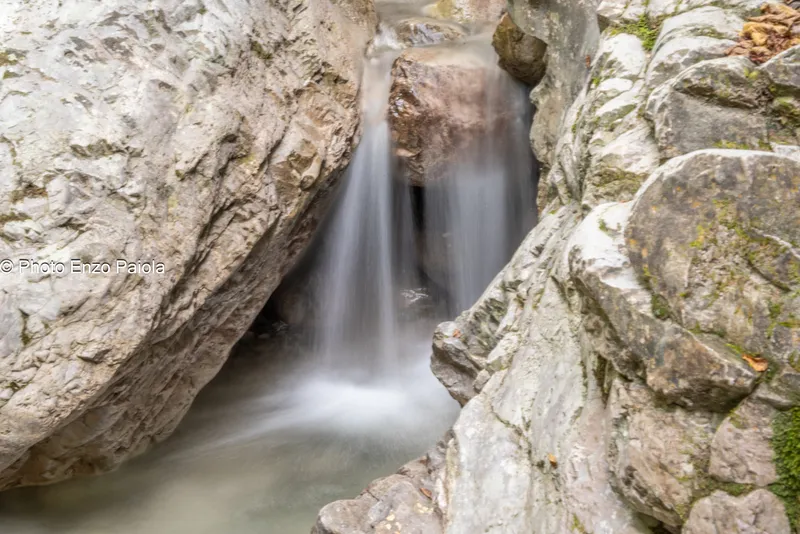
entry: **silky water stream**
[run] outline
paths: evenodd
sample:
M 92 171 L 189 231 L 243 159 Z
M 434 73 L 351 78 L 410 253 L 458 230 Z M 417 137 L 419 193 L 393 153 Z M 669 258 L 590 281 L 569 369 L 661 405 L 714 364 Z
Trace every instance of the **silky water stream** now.
M 363 135 L 330 213 L 305 263 L 311 301 L 316 319 L 312 327 L 241 344 L 219 375 L 201 394 L 174 436 L 112 474 L 45 487 L 16 490 L 0 495 L 0 533 L 29 534 L 296 534 L 308 532 L 320 507 L 334 500 L 356 496 L 370 480 L 389 474 L 433 445 L 454 421 L 458 407 L 428 369 L 432 333 L 438 321 L 469 305 L 502 267 L 534 219 L 533 163 L 527 146 L 528 108 L 526 93 L 497 68 L 488 84 L 487 113 L 511 110 L 512 119 L 501 132 L 486 132 L 450 171 L 450 175 L 412 202 L 412 192 L 397 178 L 387 114 L 391 64 L 401 48 L 388 31 L 378 37 L 365 66 Z M 417 239 L 442 244 L 445 268 L 436 280 L 420 275 Z M 396 18 L 420 7 L 407 2 L 383 3 L 384 29 L 388 13 Z M 495 62 L 486 35 L 467 46 Z M 407 309 L 407 304 L 425 293 L 438 295 L 428 307 Z

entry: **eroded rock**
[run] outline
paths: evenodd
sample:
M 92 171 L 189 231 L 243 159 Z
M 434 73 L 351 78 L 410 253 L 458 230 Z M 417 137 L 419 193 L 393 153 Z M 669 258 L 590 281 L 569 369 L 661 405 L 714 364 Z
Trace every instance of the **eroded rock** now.
M 742 358 L 744 354 L 759 355 L 769 360 L 775 371 L 790 366 L 790 356 L 797 347 L 798 325 L 789 318 L 798 314 L 800 280 L 796 274 L 800 268 L 800 253 L 794 244 L 800 242 L 800 210 L 796 209 L 800 201 L 800 169 L 796 160 L 764 152 L 712 150 L 696 152 L 666 164 L 648 182 L 635 203 L 626 235 L 631 261 L 638 274 L 662 298 L 671 315 L 686 328 L 719 336 Z
M 600 314 L 626 350 L 612 350 L 602 356 L 611 361 L 619 372 L 631 378 L 644 377 L 647 383 L 662 399 L 692 409 L 725 411 L 755 388 L 757 374 L 734 352 L 715 336 L 694 334 L 670 321 L 670 311 L 647 289 L 624 253 L 623 235 L 631 206 L 622 204 L 599 206 L 587 216 L 569 245 L 570 267 L 582 290 L 600 310 Z
M 119 1 L 28 2 L 11 0 L 0 6 L 0 247 L 0 256 L 14 260 L 110 262 L 113 270 L 117 259 L 164 262 L 165 274 L 7 275 L 0 276 L 0 427 L 0 487 L 53 482 L 75 475 L 107 471 L 173 431 L 197 393 L 215 374 L 305 244 L 315 225 L 320 198 L 347 163 L 359 122 L 360 56 L 376 22 L 371 1 L 285 3 L 234 1 L 222 4 L 163 0 L 148 3 Z
M 800 76 L 798 72 L 800 69 L 800 47 L 796 46 L 775 57 L 761 67 L 761 71 L 768 77 L 771 83 L 778 94 L 783 93 L 796 96 L 800 95 Z
M 618 381 L 612 386 L 609 402 L 609 413 L 612 429 L 608 452 L 612 475 L 612 483 L 639 512 L 649 515 L 670 526 L 680 526 L 687 516 L 695 495 L 702 487 L 704 476 L 703 467 L 707 462 L 715 425 L 714 414 L 685 411 L 679 408 L 665 409 L 657 404 L 655 398 L 645 385 Z
M 699 501 L 694 507 L 683 531 L 684 534 L 715 534 L 719 533 L 742 534 L 791 534 L 792 530 L 787 519 L 784 507 L 778 498 L 768 491 L 761 489 L 740 497 L 735 497 L 719 491 Z
M 764 487 L 776 481 L 777 475 L 773 459 L 771 440 L 773 436 L 772 423 L 777 411 L 767 404 L 747 400 L 727 417 L 717 430 L 712 443 L 709 467 L 709 474 L 719 481 L 740 484 L 749 484 Z
M 326 506 L 321 510 L 310 534 L 381 534 L 385 532 L 398 532 L 416 534 L 439 534 L 443 532 L 440 515 L 432 500 L 436 489 L 431 473 L 444 458 L 441 454 L 433 451 L 429 455 L 406 464 L 396 474 L 373 481 L 357 499 L 337 501 Z
M 748 59 L 732 57 L 698 63 L 652 93 L 648 102 L 647 112 L 655 126 L 656 136 L 661 152 L 665 157 L 674 157 L 705 148 L 722 148 L 758 150 L 768 146 L 768 117 L 759 110 L 767 99 L 764 94 L 765 88 L 752 63 Z

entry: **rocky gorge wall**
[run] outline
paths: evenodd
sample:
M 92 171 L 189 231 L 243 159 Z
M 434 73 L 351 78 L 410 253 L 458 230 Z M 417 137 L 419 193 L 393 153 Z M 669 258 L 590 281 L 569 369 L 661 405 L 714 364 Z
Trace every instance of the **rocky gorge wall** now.
M 371 2 L 355 0 L 186 2 L 174 0 L 148 2 L 79 0 L 63 2 L 9 0 L 0 4 L 0 257 L 13 261 L 16 271 L 0 275 L 0 488 L 54 482 L 71 476 L 105 471 L 171 433 L 197 393 L 215 374 L 309 239 L 327 192 L 348 161 L 358 131 L 362 53 L 377 23 Z M 17 271 L 21 260 L 112 264 L 117 260 L 164 263 L 165 274 L 47 274 Z
M 547 74 L 532 96 L 540 114 L 532 129 L 533 148 L 548 170 L 540 182 L 540 222 L 476 304 L 453 321 L 441 324 L 434 337 L 432 369 L 463 408 L 451 432 L 425 457 L 370 485 L 358 499 L 333 503 L 322 510 L 313 533 L 361 532 L 596 534 L 680 532 L 689 534 L 797 532 L 800 519 L 800 238 L 800 45 L 761 64 L 729 54 L 750 17 L 759 16 L 760 1 L 615 0 L 564 2 L 514 0 L 508 12 L 519 27 L 547 44 Z

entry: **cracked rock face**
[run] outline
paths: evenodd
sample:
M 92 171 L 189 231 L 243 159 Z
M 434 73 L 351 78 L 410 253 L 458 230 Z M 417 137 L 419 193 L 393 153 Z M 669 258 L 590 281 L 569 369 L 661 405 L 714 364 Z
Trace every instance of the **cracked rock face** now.
M 326 191 L 348 160 L 359 121 L 360 56 L 376 22 L 370 1 L 297 2 L 233 1 L 224 4 L 162 0 L 147 2 L 78 0 L 64 3 L 9 0 L 0 7 L 0 254 L 15 260 L 112 262 L 116 259 L 164 262 L 165 274 L 2 275 L 0 287 L 0 488 L 53 482 L 70 476 L 105 471 L 172 432 L 200 388 L 212 378 L 308 239 Z
M 683 531 L 684 534 L 709 534 L 721 532 L 733 534 L 788 534 L 792 532 L 782 503 L 777 497 L 768 491 L 761 489 L 739 498 L 733 497 L 723 492 L 716 492 L 696 504 Z
M 540 221 L 474 306 L 436 330 L 431 369 L 464 408 L 445 446 L 448 460 L 437 474 L 434 501 L 442 514 L 441 532 L 648 534 L 790 533 L 797 518 L 797 495 L 787 482 L 800 475 L 787 452 L 800 436 L 780 426 L 800 407 L 800 143 L 796 120 L 800 90 L 796 46 L 759 66 L 742 57 L 726 57 L 726 51 L 761 1 L 748 0 L 617 0 L 561 2 L 513 0 L 508 12 L 522 31 L 547 43 L 547 72 L 532 96 L 539 110 L 532 131 L 534 151 L 548 169 L 539 186 Z

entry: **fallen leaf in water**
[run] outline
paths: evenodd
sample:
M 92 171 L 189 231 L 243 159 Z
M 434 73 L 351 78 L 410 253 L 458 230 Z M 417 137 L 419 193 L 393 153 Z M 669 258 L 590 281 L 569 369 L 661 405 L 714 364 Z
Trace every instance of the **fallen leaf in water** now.
M 556 458 L 553 454 L 548 454 L 548 459 L 552 467 L 556 468 L 558 466 L 558 462 Z
M 769 366 L 768 360 L 758 357 L 747 354 L 743 354 L 742 357 L 749 365 L 753 369 L 758 372 L 763 372 L 767 370 Z
M 453 337 L 458 338 L 462 337 L 461 336 L 461 333 L 459 329 L 455 329 L 453 333 Z
M 428 499 L 432 499 L 432 492 L 429 490 L 425 488 L 420 488 L 420 492 L 428 498 Z

